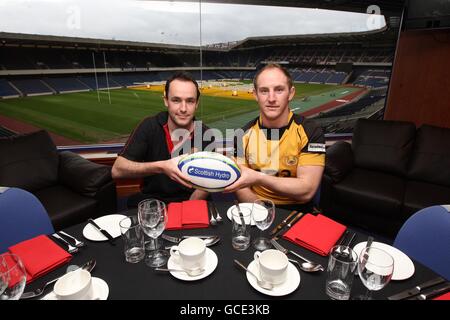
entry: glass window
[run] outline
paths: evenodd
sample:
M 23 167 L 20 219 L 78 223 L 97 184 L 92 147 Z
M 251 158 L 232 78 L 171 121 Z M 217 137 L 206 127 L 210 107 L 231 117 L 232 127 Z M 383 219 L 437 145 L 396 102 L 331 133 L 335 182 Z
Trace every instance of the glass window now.
M 259 110 L 252 93 L 252 80 L 257 70 L 268 63 L 275 62 L 284 65 L 292 75 L 297 94 L 289 106 L 293 112 L 316 118 L 329 135 L 350 133 L 357 118 L 382 118 L 395 49 L 398 30 L 395 13 L 385 18 L 381 9 L 367 8 L 367 12 L 382 13 L 377 15 L 352 12 L 283 7 L 280 0 L 278 6 L 268 6 L 222 3 L 120 0 L 99 1 L 3 0 L 0 4 L 0 135 L 32 131 L 42 128 L 51 132 L 57 144 L 63 146 L 123 143 L 141 119 L 165 109 L 162 100 L 164 81 L 176 70 L 188 70 L 199 82 L 203 92 L 197 118 L 222 131 L 240 127 L 257 116 Z

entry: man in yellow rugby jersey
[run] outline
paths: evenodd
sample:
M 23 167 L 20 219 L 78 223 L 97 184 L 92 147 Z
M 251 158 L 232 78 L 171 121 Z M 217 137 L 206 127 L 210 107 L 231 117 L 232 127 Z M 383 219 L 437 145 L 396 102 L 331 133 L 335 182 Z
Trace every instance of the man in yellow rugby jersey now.
M 289 72 L 278 64 L 269 64 L 261 69 L 254 78 L 254 96 L 259 105 L 260 111 L 260 116 L 244 126 L 242 136 L 237 138 L 236 153 L 237 159 L 242 171 L 241 176 L 235 183 L 225 189 L 225 192 L 235 192 L 240 202 L 251 202 L 259 198 L 271 199 L 277 206 L 282 207 L 308 211 L 312 209 L 312 200 L 320 184 L 325 164 L 325 140 L 322 129 L 311 120 L 295 114 L 290 110 L 289 105 L 295 94 L 295 89 Z

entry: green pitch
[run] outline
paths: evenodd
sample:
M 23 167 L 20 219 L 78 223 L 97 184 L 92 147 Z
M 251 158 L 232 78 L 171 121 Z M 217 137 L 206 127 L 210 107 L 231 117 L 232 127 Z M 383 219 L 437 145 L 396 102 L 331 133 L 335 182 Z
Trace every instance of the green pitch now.
M 96 92 L 75 93 L 0 100 L 0 114 L 23 121 L 71 139 L 86 143 L 96 143 L 118 139 L 128 136 L 136 125 L 145 117 L 165 110 L 162 100 L 162 93 L 149 91 L 128 89 L 110 90 L 111 98 L 111 105 L 107 92 L 103 91 L 99 93 L 100 101 Z M 203 95 L 197 114 L 197 119 L 204 121 L 208 126 L 217 128 L 221 130 L 239 127 L 258 115 L 258 108 L 256 102 L 248 100 L 214 97 Z M 305 96 L 318 95 L 339 88 L 335 86 L 307 84 L 296 84 L 297 94 L 295 100 L 301 99 Z

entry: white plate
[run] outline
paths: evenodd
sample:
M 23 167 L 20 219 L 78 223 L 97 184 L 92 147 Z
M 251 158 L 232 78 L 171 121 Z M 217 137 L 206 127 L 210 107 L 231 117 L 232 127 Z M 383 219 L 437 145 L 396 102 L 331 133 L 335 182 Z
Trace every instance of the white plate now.
M 170 271 L 173 276 L 178 279 L 188 281 L 193 281 L 197 280 L 202 279 L 208 276 L 214 271 L 218 264 L 218 258 L 214 251 L 206 247 L 206 256 L 205 271 L 201 274 L 197 276 L 189 276 L 184 272 Z M 168 260 L 167 264 L 167 268 L 172 269 L 182 269 L 178 262 L 178 258 L 171 256 Z
M 93 293 L 93 298 L 90 300 L 105 300 L 108 298 L 109 292 L 109 287 L 108 285 L 103 279 L 95 277 L 92 277 Z M 52 291 L 41 299 L 42 300 L 58 300 L 56 296 L 53 291 Z
M 410 258 L 404 253 L 398 249 L 389 245 L 379 242 L 373 242 L 371 246 L 378 248 L 387 252 L 393 257 L 394 261 L 394 271 L 391 280 L 404 280 L 410 278 L 414 274 L 415 270 L 414 264 Z M 366 242 L 362 242 L 355 245 L 353 249 L 359 256 L 361 252 L 366 245 Z
M 253 203 L 240 203 L 239 206 L 245 208 L 250 208 L 248 209 L 252 210 Z M 232 209 L 236 207 L 237 206 L 233 205 L 227 211 L 227 218 L 231 220 L 232 215 L 231 213 Z M 251 218 L 251 225 L 255 225 L 255 222 L 252 216 Z
M 113 238 L 119 237 L 121 234 L 119 223 L 122 219 L 126 218 L 126 215 L 115 214 L 111 214 L 94 219 L 95 223 L 100 227 L 110 233 Z M 88 223 L 83 230 L 83 236 L 87 239 L 93 241 L 105 241 L 109 240 L 94 227 Z
M 272 290 L 268 290 L 263 288 L 258 285 L 256 280 L 254 276 L 247 272 L 247 279 L 252 287 L 258 291 L 264 294 L 272 296 L 282 296 L 287 295 L 291 293 L 297 289 L 300 283 L 300 274 L 297 268 L 290 262 L 289 262 L 286 281 L 281 284 L 275 285 Z M 247 267 L 250 271 L 256 275 L 259 275 L 259 268 L 257 263 L 254 259 Z

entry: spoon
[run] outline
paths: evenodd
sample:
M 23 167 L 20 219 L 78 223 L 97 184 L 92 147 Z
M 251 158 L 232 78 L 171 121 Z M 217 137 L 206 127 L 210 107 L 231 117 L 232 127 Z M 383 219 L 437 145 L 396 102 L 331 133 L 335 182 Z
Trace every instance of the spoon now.
M 220 237 L 216 235 L 212 236 L 205 237 L 199 236 L 205 243 L 206 246 L 209 247 L 215 244 L 220 241 Z M 165 249 L 167 250 L 171 248 L 171 246 L 166 246 Z M 190 237 L 188 236 L 184 236 L 183 239 Z M 175 243 L 179 243 L 179 241 L 175 242 L 174 240 Z M 167 236 L 164 237 L 167 238 Z
M 273 284 L 263 280 L 261 280 L 253 273 L 241 263 L 238 260 L 234 259 L 234 262 L 239 266 L 245 270 L 255 278 L 259 287 L 260 287 L 267 290 L 272 290 L 273 288 Z
M 205 238 L 203 239 L 205 243 L 206 246 L 208 247 L 213 245 L 220 241 L 220 237 L 218 236 L 210 236 L 212 237 Z
M 291 262 L 295 264 L 302 270 L 306 272 L 313 272 L 320 271 L 324 271 L 324 269 L 321 265 L 316 263 L 306 262 L 301 263 L 296 260 L 292 259 L 287 259 Z
M 189 276 L 193 277 L 197 276 L 201 274 L 206 270 L 201 268 L 195 269 L 181 269 L 163 268 L 155 268 L 156 271 L 176 272 L 183 272 L 187 274 Z

